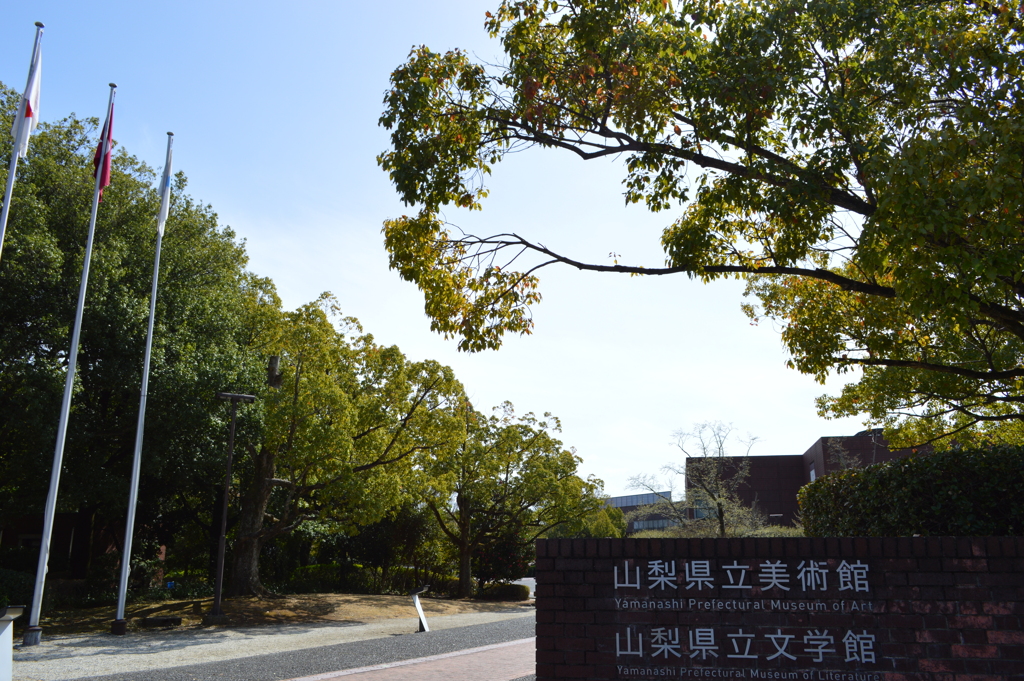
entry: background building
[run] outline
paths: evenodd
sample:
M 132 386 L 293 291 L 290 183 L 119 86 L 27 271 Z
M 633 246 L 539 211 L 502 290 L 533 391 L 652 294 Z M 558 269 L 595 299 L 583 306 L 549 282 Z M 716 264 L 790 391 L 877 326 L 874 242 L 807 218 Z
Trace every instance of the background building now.
M 801 455 L 749 456 L 749 477 L 738 489 L 741 501 L 746 505 L 754 505 L 767 515 L 771 524 L 790 525 L 798 518 L 797 493 L 802 486 L 832 472 L 852 467 L 880 463 L 918 453 L 930 453 L 932 448 L 890 450 L 880 428 L 860 432 L 852 436 L 824 437 L 818 439 Z
M 618 508 L 626 515 L 640 507 L 654 504 L 664 499 L 671 501 L 673 496 L 670 490 L 662 492 L 620 496 L 607 499 L 606 504 Z M 645 519 L 628 521 L 626 531 L 627 535 L 644 530 L 666 529 L 671 521 L 660 515 L 653 515 Z

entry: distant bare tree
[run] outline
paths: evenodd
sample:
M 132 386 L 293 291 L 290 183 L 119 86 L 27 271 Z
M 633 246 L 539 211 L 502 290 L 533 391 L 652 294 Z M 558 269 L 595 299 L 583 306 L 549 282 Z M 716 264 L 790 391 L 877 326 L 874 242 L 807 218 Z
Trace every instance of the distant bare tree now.
M 684 536 L 725 536 L 750 533 L 764 525 L 763 514 L 741 502 L 737 491 L 749 476 L 749 452 L 758 439 L 749 435 L 745 438 L 736 437 L 734 426 L 716 421 L 697 424 L 689 431 L 678 430 L 674 433 L 676 445 L 687 458 L 682 464 L 668 464 L 661 470 L 668 475 L 689 477 L 682 499 L 676 497 L 672 483 L 659 482 L 653 475 L 639 475 L 630 479 L 631 487 L 655 493 L 661 497 L 658 502 L 633 512 L 629 519 L 640 519 L 657 515 L 667 518 L 676 529 L 672 533 Z M 738 456 L 728 453 L 734 439 L 743 449 L 743 454 Z M 668 496 L 655 491 L 669 489 Z
M 831 467 L 836 470 L 844 470 L 861 467 L 863 464 L 859 455 L 851 453 L 847 450 L 841 439 L 837 438 L 827 438 L 826 448 L 828 455 L 828 461 Z

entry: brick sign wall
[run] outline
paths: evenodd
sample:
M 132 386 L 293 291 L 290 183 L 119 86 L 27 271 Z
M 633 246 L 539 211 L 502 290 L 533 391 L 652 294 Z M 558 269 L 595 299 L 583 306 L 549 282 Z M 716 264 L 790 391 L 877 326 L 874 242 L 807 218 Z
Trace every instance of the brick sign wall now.
M 1024 679 L 1024 538 L 857 538 L 853 539 L 638 539 L 542 540 L 537 542 L 537 680 L 586 679 L 593 681 L 654 678 L 717 679 L 790 679 L 808 681 L 979 681 L 983 679 Z

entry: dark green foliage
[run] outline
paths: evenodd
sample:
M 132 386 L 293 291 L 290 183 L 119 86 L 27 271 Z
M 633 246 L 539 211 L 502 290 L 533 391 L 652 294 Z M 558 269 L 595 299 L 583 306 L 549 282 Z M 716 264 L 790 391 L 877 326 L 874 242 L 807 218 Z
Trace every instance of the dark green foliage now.
M 11 605 L 21 605 L 28 606 L 31 602 L 35 577 L 29 573 L 0 568 L 0 607 Z
M 478 594 L 478 598 L 483 600 L 506 601 L 524 601 L 529 599 L 530 590 L 528 586 L 521 584 L 494 584 L 484 589 Z
M 407 567 L 397 567 L 390 570 L 388 583 L 382 587 L 381 582 L 381 573 L 374 568 L 357 565 L 345 566 L 334 564 L 316 564 L 296 568 L 286 583 L 278 589 L 283 592 L 294 593 L 355 593 L 370 594 L 387 593 L 403 595 L 424 584 L 430 584 L 428 595 L 443 596 L 455 594 L 458 587 L 458 578 L 452 575 L 419 572 Z
M 494 582 L 505 583 L 520 579 L 526 575 L 535 556 L 535 550 L 533 544 L 523 544 L 518 528 L 508 528 L 488 543 L 477 547 L 473 557 L 473 573 L 481 585 Z
M 296 568 L 282 589 L 295 593 L 330 593 L 339 591 L 342 580 L 342 567 L 336 564 L 315 564 Z
M 905 458 L 867 467 L 830 474 L 802 488 L 798 496 L 805 531 L 808 536 L 997 536 L 1020 535 L 1024 530 L 1024 447 L 998 447 L 971 451 L 957 450 Z

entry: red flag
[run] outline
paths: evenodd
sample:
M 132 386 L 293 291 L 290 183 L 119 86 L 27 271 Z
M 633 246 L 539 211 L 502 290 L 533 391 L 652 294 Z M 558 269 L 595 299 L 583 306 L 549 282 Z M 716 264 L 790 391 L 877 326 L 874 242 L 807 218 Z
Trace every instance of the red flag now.
M 110 184 L 110 174 L 112 146 L 113 103 L 111 102 L 107 120 L 104 125 L 98 146 L 94 156 L 94 178 L 100 173 L 99 194 L 101 201 L 104 188 Z M 104 147 L 106 144 L 106 153 L 104 156 Z

